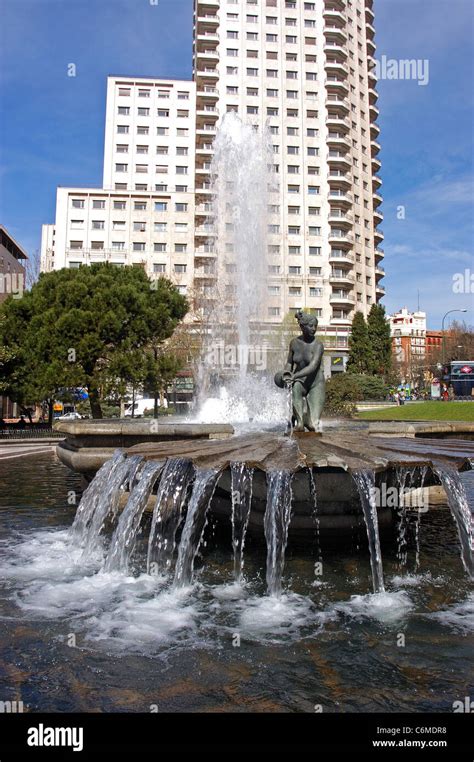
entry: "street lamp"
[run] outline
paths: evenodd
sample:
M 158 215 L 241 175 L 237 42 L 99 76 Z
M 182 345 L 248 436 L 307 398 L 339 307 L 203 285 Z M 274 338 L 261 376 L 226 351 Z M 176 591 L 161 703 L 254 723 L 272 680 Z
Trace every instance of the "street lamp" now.
M 450 314 L 456 312 L 460 312 L 465 313 L 469 311 L 465 308 L 463 309 L 453 309 L 446 312 L 442 319 L 442 363 L 444 367 L 445 357 L 445 343 L 444 324 L 445 318 Z

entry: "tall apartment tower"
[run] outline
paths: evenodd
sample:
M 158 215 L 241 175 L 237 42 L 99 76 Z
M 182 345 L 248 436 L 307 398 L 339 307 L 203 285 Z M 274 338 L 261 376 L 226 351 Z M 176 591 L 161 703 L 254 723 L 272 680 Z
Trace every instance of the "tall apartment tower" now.
M 373 71 L 375 51 L 372 0 L 194 0 L 193 76 L 196 86 L 195 271 L 211 288 L 213 247 L 204 224 L 211 197 L 210 170 L 215 132 L 226 112 L 232 111 L 261 130 L 267 124 L 272 136 L 275 168 L 279 182 L 279 196 L 269 209 L 269 283 L 268 322 L 279 323 L 288 312 L 307 307 L 317 312 L 327 347 L 344 349 L 355 310 L 366 313 L 383 296 L 382 233 L 377 227 L 383 217 L 378 207 L 381 203 L 379 171 L 376 79 Z

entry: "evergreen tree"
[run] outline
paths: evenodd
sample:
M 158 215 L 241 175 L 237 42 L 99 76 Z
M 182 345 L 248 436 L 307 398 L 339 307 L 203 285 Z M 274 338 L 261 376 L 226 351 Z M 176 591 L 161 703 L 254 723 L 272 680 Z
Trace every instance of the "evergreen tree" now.
M 367 324 L 362 312 L 357 311 L 354 316 L 352 323 L 351 334 L 349 340 L 349 357 L 347 365 L 347 371 L 351 373 L 370 373 L 373 365 L 372 353 L 369 340 Z
M 0 380 L 9 396 L 20 403 L 47 400 L 51 402 L 66 390 L 76 387 L 84 387 L 88 390 L 93 418 L 102 418 L 101 402 L 107 394 L 117 392 L 120 396 L 127 384 L 142 382 L 147 369 L 146 356 L 147 346 L 158 345 L 170 336 L 187 311 L 187 301 L 166 278 L 151 282 L 142 268 L 132 267 L 118 268 L 108 264 L 96 264 L 78 269 L 65 269 L 42 274 L 37 283 L 18 300 L 9 297 L 1 307 L 0 344 L 7 350 L 0 366 Z
M 367 322 L 368 336 L 370 346 L 373 360 L 371 370 L 372 374 L 385 376 L 390 372 L 392 363 L 392 346 L 389 321 L 386 318 L 384 305 L 378 304 L 373 304 L 370 310 Z

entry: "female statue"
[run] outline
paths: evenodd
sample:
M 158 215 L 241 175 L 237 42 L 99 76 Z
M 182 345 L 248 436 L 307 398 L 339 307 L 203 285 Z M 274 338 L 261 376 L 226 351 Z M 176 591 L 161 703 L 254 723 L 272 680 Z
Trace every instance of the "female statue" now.
M 290 342 L 288 358 L 284 370 L 275 375 L 275 384 L 281 388 L 291 386 L 293 413 L 296 431 L 316 431 L 319 422 L 325 399 L 325 387 L 322 360 L 325 345 L 315 336 L 318 323 L 315 315 L 299 311 L 295 315 L 301 330 L 301 335 L 294 338 Z

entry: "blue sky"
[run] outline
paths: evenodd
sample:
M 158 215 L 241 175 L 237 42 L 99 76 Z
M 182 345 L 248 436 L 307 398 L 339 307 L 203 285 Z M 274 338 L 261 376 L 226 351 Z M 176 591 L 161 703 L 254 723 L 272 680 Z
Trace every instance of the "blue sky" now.
M 0 50 L 0 106 L 3 116 L 0 128 L 0 219 L 28 252 L 39 248 L 41 223 L 54 221 L 56 185 L 101 185 L 106 77 L 110 74 L 190 78 L 192 65 L 192 0 L 123 0 L 2 0 L 2 44 Z M 382 154 L 383 222 L 387 295 L 384 302 L 389 312 L 405 305 L 414 310 L 420 290 L 420 307 L 428 312 L 429 327 L 439 327 L 445 310 L 468 307 L 467 321 L 474 325 L 474 286 L 464 294 L 453 293 L 453 275 L 469 268 L 474 274 L 474 109 L 474 0 L 375 0 L 377 58 L 429 60 L 429 82 L 421 87 L 416 81 L 382 79 L 378 82 Z M 77 77 L 67 77 L 69 63 L 76 64 Z M 404 206 L 404 220 L 396 211 Z

